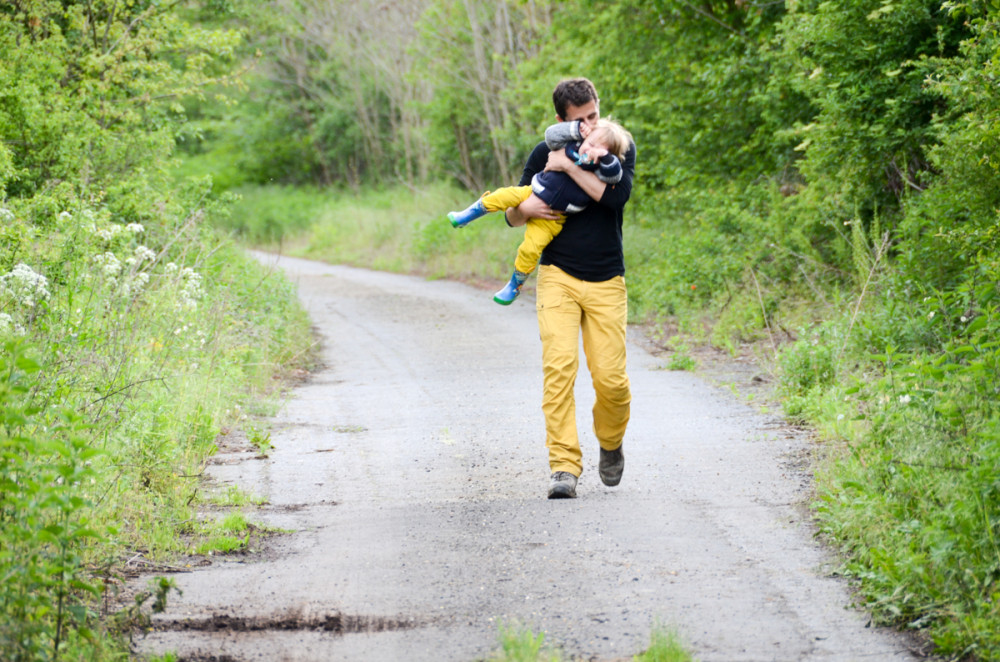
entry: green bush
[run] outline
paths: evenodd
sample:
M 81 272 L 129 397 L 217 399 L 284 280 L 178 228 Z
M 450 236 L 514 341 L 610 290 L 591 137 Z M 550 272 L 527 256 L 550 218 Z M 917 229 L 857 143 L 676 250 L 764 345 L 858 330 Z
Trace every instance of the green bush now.
M 90 547 L 106 538 L 107 527 L 93 524 L 93 501 L 96 482 L 100 475 L 93 464 L 100 452 L 88 443 L 85 424 L 73 410 L 58 400 L 41 407 L 34 389 L 43 366 L 33 359 L 30 346 L 8 339 L 0 353 L 0 542 L 0 649 L 11 662 L 56 659 L 70 647 L 79 653 L 93 648 L 95 615 L 87 606 L 102 592 L 100 586 L 82 564 Z

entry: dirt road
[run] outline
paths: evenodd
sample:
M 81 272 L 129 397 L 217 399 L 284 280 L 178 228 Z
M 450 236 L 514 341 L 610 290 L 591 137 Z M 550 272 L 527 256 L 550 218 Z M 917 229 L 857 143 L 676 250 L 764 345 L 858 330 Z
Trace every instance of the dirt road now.
M 634 395 L 624 478 L 619 488 L 605 488 L 596 475 L 597 445 L 588 424 L 593 395 L 584 369 L 576 387 L 585 466 L 576 500 L 546 500 L 548 474 L 540 408 L 540 348 L 532 298 L 525 297 L 506 309 L 494 304 L 489 293 L 465 286 L 281 258 L 322 336 L 325 368 L 296 390 L 273 424 L 271 458 L 214 465 L 210 472 L 220 484 L 234 483 L 269 500 L 253 517 L 296 532 L 273 540 L 266 559 L 223 560 L 175 578 L 184 595 L 173 598 L 156 631 L 137 644 L 142 652 L 175 650 L 188 660 L 332 660 L 466 662 L 486 658 L 496 647 L 499 622 L 526 624 L 577 660 L 624 660 L 643 650 L 656 623 L 675 628 L 701 661 L 912 660 L 904 637 L 866 626 L 867 616 L 846 608 L 851 600 L 846 583 L 828 576 L 831 559 L 815 541 L 804 506 L 809 485 L 802 459 L 809 441 L 692 375 L 662 370 L 662 362 L 632 343 L 628 362 Z

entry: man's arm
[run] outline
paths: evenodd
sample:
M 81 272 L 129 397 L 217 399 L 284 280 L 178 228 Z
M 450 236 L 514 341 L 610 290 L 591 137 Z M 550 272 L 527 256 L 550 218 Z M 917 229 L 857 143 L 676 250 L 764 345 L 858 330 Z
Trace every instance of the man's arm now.
M 607 184 L 599 179 L 595 172 L 585 170 L 577 165 L 565 154 L 565 150 L 550 152 L 545 170 L 566 172 L 582 190 L 592 199 L 599 202 L 604 195 Z
M 559 212 L 555 211 L 539 197 L 532 193 L 530 196 L 523 201 L 516 207 L 508 208 L 505 213 L 507 223 L 512 227 L 517 227 L 522 226 L 531 218 L 535 218 L 555 220 L 564 216 Z
M 549 154 L 546 170 L 560 170 L 567 173 L 590 198 L 608 207 L 619 209 L 623 208 L 630 196 L 635 165 L 636 155 L 636 149 L 633 142 L 621 163 L 622 171 L 622 177 L 616 185 L 609 185 L 599 179 L 595 173 L 583 169 L 575 164 L 563 151 L 553 152 Z
M 552 210 L 547 204 L 535 195 L 531 195 L 517 207 L 505 210 L 505 218 L 508 225 L 512 227 L 523 226 L 529 218 L 539 218 L 553 220 L 560 218 L 561 214 Z M 548 151 L 547 145 L 543 142 L 536 146 L 526 162 L 519 185 L 524 186 L 530 184 L 535 174 L 544 170 Z

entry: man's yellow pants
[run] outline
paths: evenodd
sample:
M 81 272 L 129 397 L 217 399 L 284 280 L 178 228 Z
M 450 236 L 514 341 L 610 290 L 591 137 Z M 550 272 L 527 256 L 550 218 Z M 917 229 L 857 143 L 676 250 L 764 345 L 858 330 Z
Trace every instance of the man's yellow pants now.
M 531 218 L 526 222 L 524 238 L 518 249 L 515 261 L 515 269 L 526 274 L 531 273 L 536 267 L 543 250 L 562 229 L 565 219 L 554 220 Z M 485 209 L 490 212 L 503 211 L 511 207 L 515 207 L 530 196 L 532 192 L 532 186 L 514 186 L 500 188 L 495 191 L 486 193 L 482 198 Z
M 577 433 L 574 387 L 578 369 L 578 348 L 581 331 L 587 363 L 596 395 L 593 411 L 593 429 L 601 447 L 607 450 L 615 450 L 621 446 L 630 414 L 631 391 L 626 369 L 627 294 L 624 278 L 619 276 L 604 282 L 587 282 L 572 277 L 553 265 L 542 265 L 539 269 L 536 306 L 542 346 L 544 383 L 542 408 L 545 416 L 546 436 L 551 472 L 566 471 L 579 477 L 582 472 L 582 455 Z

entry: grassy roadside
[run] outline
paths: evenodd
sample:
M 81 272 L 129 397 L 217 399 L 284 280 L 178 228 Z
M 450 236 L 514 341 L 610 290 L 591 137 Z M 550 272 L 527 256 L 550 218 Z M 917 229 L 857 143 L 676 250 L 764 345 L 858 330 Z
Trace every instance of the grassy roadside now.
M 455 187 L 437 185 L 413 191 L 402 187 L 360 194 L 280 187 L 249 187 L 236 191 L 241 198 L 223 228 L 249 244 L 299 257 L 401 273 L 415 273 L 431 278 L 452 278 L 501 287 L 508 278 L 522 233 L 507 228 L 500 214 L 491 214 L 460 230 L 453 229 L 443 216 L 448 210 L 464 208 L 475 200 Z
M 660 342 L 673 348 L 678 369 L 694 366 L 690 345 L 706 342 L 733 353 L 756 341 L 775 377 L 785 415 L 816 428 L 824 453 L 817 474 L 816 516 L 830 543 L 843 551 L 843 573 L 858 580 L 860 606 L 872 611 L 877 622 L 917 631 L 945 654 L 1000 661 L 1000 488 L 995 477 L 1000 461 L 1000 429 L 996 399 L 1000 369 L 1000 343 L 997 339 L 1000 268 L 987 253 L 969 263 L 966 286 L 925 297 L 910 278 L 912 256 L 898 255 L 903 270 L 888 261 L 885 240 L 873 229 L 869 237 L 856 224 L 838 245 L 851 255 L 857 273 L 826 274 L 819 263 L 805 261 L 787 283 L 744 268 L 742 280 L 713 285 L 715 259 L 738 275 L 737 252 L 710 253 L 726 243 L 707 220 L 692 235 L 669 235 L 656 229 L 662 225 L 633 210 L 626 226 L 632 322 L 653 322 L 664 331 Z M 356 195 L 325 195 L 278 188 L 247 189 L 229 228 L 248 242 L 322 260 L 500 285 L 520 237 L 489 216 L 458 232 L 447 224 L 443 213 L 468 205 L 468 196 L 448 188 L 431 188 L 418 195 L 398 190 Z M 248 209 L 296 209 L 290 201 L 304 195 L 311 201 L 289 224 L 277 213 L 268 227 Z M 740 209 L 740 223 L 764 223 Z
M 293 287 L 278 274 L 268 272 L 204 222 L 213 209 L 199 206 L 134 223 L 116 222 L 105 208 L 67 197 L 56 206 L 52 200 L 9 201 L 4 204 L 0 277 L 0 393 L 4 404 L 0 408 L 0 563 L 1 647 L 7 659 L 126 659 L 127 651 L 102 612 L 121 583 L 121 566 L 129 558 L 162 563 L 231 532 L 238 522 L 218 530 L 200 523 L 197 508 L 206 496 L 199 478 L 221 430 L 246 426 L 255 412 L 277 397 L 282 372 L 309 364 L 311 339 L 307 317 L 298 306 Z

